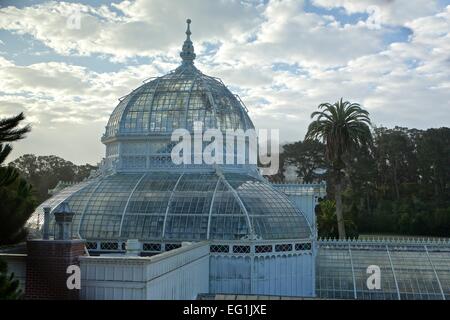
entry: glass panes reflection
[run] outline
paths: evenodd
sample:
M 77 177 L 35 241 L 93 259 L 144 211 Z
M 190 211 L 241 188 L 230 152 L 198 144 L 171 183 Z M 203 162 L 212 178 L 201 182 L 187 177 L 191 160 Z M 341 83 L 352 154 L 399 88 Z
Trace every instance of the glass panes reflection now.
M 194 68 L 187 71 L 179 68 L 173 72 L 146 83 L 129 94 L 117 105 L 110 118 L 107 126 L 105 136 L 109 137 L 120 134 L 169 133 L 178 128 L 192 129 L 195 122 L 200 121 L 204 124 L 205 128 L 236 129 L 248 129 L 254 127 L 243 105 L 227 88 L 223 83 L 212 77 L 207 76 Z
M 70 207 L 76 214 L 74 218 L 74 230 L 78 230 L 81 237 L 89 240 L 96 239 L 124 239 L 193 241 L 210 238 L 236 240 L 249 235 L 252 229 L 255 235 L 265 239 L 288 239 L 309 238 L 311 233 L 309 225 L 303 215 L 289 201 L 285 196 L 271 187 L 268 183 L 245 174 L 226 173 L 221 177 L 214 173 L 189 173 L 150 172 L 142 174 L 115 174 L 96 181 L 81 189 L 69 194 L 64 190 L 65 196 L 55 195 L 61 201 L 67 198 Z M 41 206 L 55 202 L 53 197 Z
M 450 249 L 448 245 L 430 246 L 426 244 L 376 243 L 367 243 L 356 241 L 350 242 L 340 241 L 336 243 L 331 243 L 327 241 L 320 241 L 316 263 L 316 292 L 319 298 L 348 299 L 407 300 L 411 299 L 418 300 L 442 300 L 444 295 L 446 299 L 450 299 Z M 372 265 L 380 267 L 381 283 L 380 289 L 368 289 L 367 284 L 368 275 L 367 268 Z
M 81 208 L 86 199 L 85 195 L 92 191 L 93 186 L 98 182 L 95 178 L 91 180 L 87 180 L 71 186 L 66 187 L 56 194 L 37 207 L 27 222 L 27 225 L 32 228 L 39 228 L 43 223 L 44 217 L 43 208 L 47 206 L 53 208 L 51 209 L 57 208 L 59 204 L 63 202 L 64 200 L 71 199 L 74 207 Z M 50 219 L 53 219 L 53 215 L 51 215 Z

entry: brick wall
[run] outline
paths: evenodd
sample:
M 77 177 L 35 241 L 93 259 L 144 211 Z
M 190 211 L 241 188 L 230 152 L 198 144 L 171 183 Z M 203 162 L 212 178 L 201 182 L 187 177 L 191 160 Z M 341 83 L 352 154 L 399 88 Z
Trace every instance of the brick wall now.
M 29 240 L 27 243 L 27 254 L 25 299 L 57 299 L 70 300 L 79 299 L 79 289 L 68 290 L 66 283 L 67 279 L 70 275 L 66 273 L 68 265 L 79 265 L 78 257 L 84 254 L 84 242 L 80 240 Z

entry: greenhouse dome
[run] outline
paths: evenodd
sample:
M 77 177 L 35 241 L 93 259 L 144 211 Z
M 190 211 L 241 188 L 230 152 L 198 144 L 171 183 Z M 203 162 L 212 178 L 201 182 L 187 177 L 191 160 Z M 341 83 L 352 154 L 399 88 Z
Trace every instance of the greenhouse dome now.
M 422 239 L 397 236 L 390 238 L 380 235 L 370 237 L 361 235 L 359 239 L 317 239 L 316 207 L 326 194 L 326 183 L 307 184 L 296 181 L 270 184 L 261 174 L 256 164 L 203 163 L 176 165 L 170 156 L 175 143 L 171 136 L 177 128 L 196 135 L 200 122 L 202 131 L 211 128 L 220 132 L 239 129 L 243 131 L 254 128 L 244 104 L 218 79 L 205 75 L 194 66 L 195 56 L 188 19 L 187 38 L 180 53 L 182 64 L 169 74 L 152 79 L 121 99 L 111 115 L 101 140 L 106 145 L 106 153 L 98 169 L 82 182 L 76 183 L 61 182 L 49 192 L 52 196 L 38 207 L 29 220 L 30 238 L 23 253 L 23 244 L 14 247 L 6 246 L 3 256 L 25 287 L 25 293 L 32 298 L 52 298 L 59 299 L 73 296 L 63 295 L 67 288 L 66 277 L 58 277 L 61 287 L 54 287 L 55 274 L 68 272 L 67 266 L 80 265 L 82 286 L 80 290 L 67 290 L 78 299 L 254 299 L 294 298 L 305 299 L 450 299 L 450 239 Z M 224 152 L 232 158 L 242 154 L 241 148 L 226 148 Z
M 200 121 L 204 123 L 205 128 L 232 129 L 247 129 L 254 128 L 245 108 L 238 96 L 232 94 L 224 84 L 218 79 L 205 75 L 192 64 L 185 63 L 169 74 L 152 79 L 122 98 L 110 117 L 103 140 L 107 141 L 111 137 L 123 135 L 169 134 L 174 130 L 180 128 L 192 130 L 195 122 Z
M 248 116 L 246 107 L 238 96 L 231 93 L 221 80 L 204 74 L 194 66 L 195 53 L 190 37 L 191 32 L 188 23 L 187 36 L 181 53 L 182 63 L 177 69 L 164 76 L 153 78 L 122 98 L 120 102 L 111 115 L 107 125 L 103 140 L 108 142 L 113 137 L 117 136 L 169 134 L 174 130 L 180 128 L 192 130 L 195 122 L 202 122 L 205 128 L 216 128 L 221 130 L 232 129 L 254 129 L 253 123 Z
M 100 172 L 84 182 L 65 188 L 37 208 L 29 224 L 42 225 L 44 207 L 50 207 L 54 212 L 62 202 L 68 203 L 74 213 L 73 230 L 79 237 L 90 241 L 138 239 L 144 241 L 162 242 L 169 241 L 178 243 L 208 239 L 235 240 L 248 238 L 255 239 L 310 239 L 313 235 L 309 221 L 282 192 L 276 190 L 259 174 L 256 165 L 210 165 L 202 164 L 189 167 L 173 165 L 169 154 L 173 145 L 170 139 L 171 131 L 180 128 L 192 130 L 195 122 L 202 122 L 205 128 L 228 129 L 254 129 L 243 103 L 219 80 L 202 74 L 194 65 L 195 54 L 190 37 L 189 20 L 186 38 L 181 54 L 182 64 L 173 72 L 146 83 L 121 100 L 109 119 L 102 141 L 106 146 L 106 154 Z
M 150 172 L 142 174 L 114 174 L 104 178 L 91 180 L 68 188 L 43 204 L 37 211 L 41 211 L 44 206 L 56 207 L 65 200 L 76 214 L 74 218 L 74 232 L 87 239 L 103 239 L 107 240 L 135 238 L 145 241 L 169 240 L 174 241 L 192 241 L 208 239 L 238 240 L 247 237 L 266 239 L 278 239 L 309 238 L 311 232 L 308 222 L 291 203 L 288 199 L 264 181 L 249 175 L 233 173 L 181 173 Z

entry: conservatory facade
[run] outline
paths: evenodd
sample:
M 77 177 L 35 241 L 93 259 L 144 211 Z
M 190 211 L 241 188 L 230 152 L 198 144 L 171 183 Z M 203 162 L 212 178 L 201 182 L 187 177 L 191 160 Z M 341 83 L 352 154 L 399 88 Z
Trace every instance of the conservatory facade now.
M 83 182 L 59 190 L 49 199 L 38 207 L 29 221 L 30 228 L 42 231 L 45 207 L 56 213 L 63 203 L 73 211 L 72 234 L 84 241 L 89 254 L 80 258 L 84 286 L 81 291 L 81 299 L 194 299 L 200 294 L 216 295 L 224 294 L 357 299 L 450 299 L 450 245 L 448 241 L 433 242 L 359 241 L 318 241 L 314 209 L 320 196 L 324 195 L 324 185 L 272 185 L 260 174 L 256 165 L 250 163 L 214 165 L 204 163 L 175 165 L 171 160 L 171 151 L 174 146 L 170 136 L 175 129 L 183 129 L 192 134 L 200 124 L 201 130 L 216 129 L 221 131 L 254 128 L 247 109 L 239 97 L 231 93 L 221 80 L 204 74 L 194 66 L 195 54 L 188 20 L 187 36 L 180 54 L 182 61 L 178 68 L 166 75 L 151 79 L 121 99 L 111 115 L 101 140 L 106 145 L 106 153 L 100 169 Z M 368 265 L 378 265 L 381 270 L 381 289 L 369 290 L 366 286 Z M 52 218 L 49 222 L 51 235 L 56 225 Z M 233 158 L 238 156 L 238 150 L 233 148 Z

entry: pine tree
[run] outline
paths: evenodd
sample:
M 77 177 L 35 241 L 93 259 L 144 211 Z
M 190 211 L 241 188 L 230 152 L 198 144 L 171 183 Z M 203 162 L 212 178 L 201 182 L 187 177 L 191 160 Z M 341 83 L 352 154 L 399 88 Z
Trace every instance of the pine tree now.
M 14 276 L 14 272 L 8 275 L 7 268 L 7 263 L 0 259 L 0 300 L 11 300 L 20 299 L 22 295 L 22 292 L 19 287 L 19 282 Z
M 0 245 L 15 243 L 24 240 L 26 233 L 24 226 L 26 222 L 34 210 L 35 206 L 35 199 L 32 193 L 31 186 L 20 176 L 18 171 L 12 167 L 3 165 L 6 158 L 12 150 L 12 146 L 8 142 L 13 142 L 24 138 L 26 133 L 30 132 L 30 126 L 19 127 L 21 120 L 22 122 L 25 118 L 22 112 L 18 116 L 0 119 L 0 222 Z

